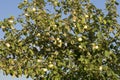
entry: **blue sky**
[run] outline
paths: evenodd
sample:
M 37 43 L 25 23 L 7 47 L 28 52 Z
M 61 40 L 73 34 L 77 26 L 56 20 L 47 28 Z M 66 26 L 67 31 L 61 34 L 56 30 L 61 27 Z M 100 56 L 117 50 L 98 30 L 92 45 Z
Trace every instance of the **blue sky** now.
M 21 1 L 23 0 L 0 0 L 0 20 L 4 20 L 2 19 L 7 18 L 11 16 L 16 16 L 17 17 L 21 12 L 17 7 L 20 2 Z M 0 71 L 0 80 L 33 80 L 29 78 L 30 79 L 26 79 L 25 76 L 23 76 L 19 78 L 14 78 L 9 75 L 10 76 L 4 76 L 2 71 Z M 91 0 L 98 8 L 102 8 L 103 10 L 104 6 L 104 1 L 106 0 Z M 3 36 L 3 34 L 1 30 L 0 31 L 0 38 L 4 37 Z M 118 0 L 119 1 L 120 3 L 120 0 Z M 120 12 L 120 7 L 119 10 Z

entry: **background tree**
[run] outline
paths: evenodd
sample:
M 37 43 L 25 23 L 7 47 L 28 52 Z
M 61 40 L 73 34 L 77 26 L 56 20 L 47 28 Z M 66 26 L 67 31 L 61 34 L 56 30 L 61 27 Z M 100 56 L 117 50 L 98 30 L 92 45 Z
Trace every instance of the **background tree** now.
M 27 77 L 31 77 L 36 80 L 42 79 L 55 80 L 76 80 L 80 79 L 85 80 L 85 79 L 94 80 L 98 80 L 100 79 L 105 80 L 107 79 L 116 80 L 120 79 L 120 26 L 117 21 L 119 16 L 117 13 L 117 8 L 118 2 L 115 0 L 106 0 L 106 12 L 104 12 L 100 9 L 96 8 L 89 0 L 29 0 L 25 0 L 20 3 L 18 7 L 24 12 L 17 18 L 11 17 L 0 22 L 1 28 L 5 34 L 4 39 L 0 41 L 0 67 L 6 74 L 10 74 L 18 77 L 23 74 Z M 14 27 L 17 23 L 21 24 L 21 29 L 19 30 Z M 53 9 L 49 9 L 45 6 L 51 6 Z

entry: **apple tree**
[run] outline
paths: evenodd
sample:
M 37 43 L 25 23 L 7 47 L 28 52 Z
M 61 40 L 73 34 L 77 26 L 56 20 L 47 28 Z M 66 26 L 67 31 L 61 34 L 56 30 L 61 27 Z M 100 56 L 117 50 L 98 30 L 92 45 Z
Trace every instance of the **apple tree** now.
M 22 75 L 26 75 L 26 77 L 30 77 L 35 80 L 116 80 L 120 79 L 120 25 L 118 22 L 119 15 L 117 11 L 117 6 L 120 4 L 115 0 L 106 0 L 105 6 L 105 10 L 100 9 L 95 6 L 90 0 L 25 0 L 19 4 L 18 8 L 22 10 L 22 14 L 21 14 L 16 18 L 12 16 L 0 22 L 0 27 L 4 33 L 4 38 L 0 40 L 0 69 L 2 69 L 6 75 L 9 74 L 18 77 Z M 16 24 L 20 24 L 17 27 L 21 27 L 18 29 L 16 26 Z

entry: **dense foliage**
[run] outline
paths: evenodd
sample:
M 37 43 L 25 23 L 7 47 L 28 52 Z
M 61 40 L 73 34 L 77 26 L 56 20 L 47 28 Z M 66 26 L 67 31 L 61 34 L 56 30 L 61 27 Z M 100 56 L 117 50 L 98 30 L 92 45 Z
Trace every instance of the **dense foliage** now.
M 29 0 L 25 0 L 20 3 L 18 7 L 24 12 L 17 18 L 11 17 L 0 22 L 0 27 L 3 31 L 5 33 L 4 37 L 0 42 L 0 67 L 6 74 L 10 74 L 17 77 L 21 76 L 22 74 L 37 80 L 65 80 L 116 80 L 120 79 L 120 25 L 117 20 L 119 16 L 117 12 L 117 8 L 118 2 L 115 0 L 106 0 L 106 7 L 105 11 L 99 9 L 88 0 Z M 16 23 L 20 27 L 19 29 L 15 27 Z

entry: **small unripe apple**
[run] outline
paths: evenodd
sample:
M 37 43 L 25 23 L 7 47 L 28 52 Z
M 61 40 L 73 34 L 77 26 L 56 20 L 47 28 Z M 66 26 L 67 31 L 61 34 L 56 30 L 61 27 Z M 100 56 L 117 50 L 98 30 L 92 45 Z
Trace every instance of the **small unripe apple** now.
M 61 43 L 63 41 L 60 40 L 57 42 Z
M 99 70 L 102 71 L 102 66 L 101 67 L 100 65 Z
M 1 26 L 2 29 L 6 28 L 4 27 L 6 26 Z
M 82 38 L 78 38 L 78 41 L 82 41 Z
M 49 70 L 47 68 L 43 68 L 43 71 L 47 72 L 45 71 Z
M 30 16 L 26 13 L 23 15 L 28 16 Z
M 40 33 L 39 33 L 35 36 L 40 36 Z
M 55 65 L 52 64 L 49 64 L 48 67 L 51 68 Z
M 5 46 L 10 47 L 10 44 L 8 43 L 5 44 L 7 45 Z
M 29 0 L 24 0 L 24 2 L 27 2 Z
M 85 24 L 84 29 L 87 29 L 89 27 L 86 25 Z
M 58 42 L 60 39 L 61 38 L 57 38 Z
M 58 25 L 54 25 L 55 29 L 57 26 Z
M 9 23 L 13 23 L 13 20 L 8 20 Z
M 38 59 L 37 62 L 42 62 L 42 60 Z
M 100 47 L 96 46 L 95 45 L 95 49 L 98 49 Z
M 82 46 L 81 45 L 77 46 L 81 49 L 82 49 Z
M 87 18 L 90 16 L 86 15 L 84 16 Z
M 36 11 L 36 8 L 32 8 L 32 11 Z
M 98 49 L 100 47 L 97 45 L 93 44 L 93 49 Z

